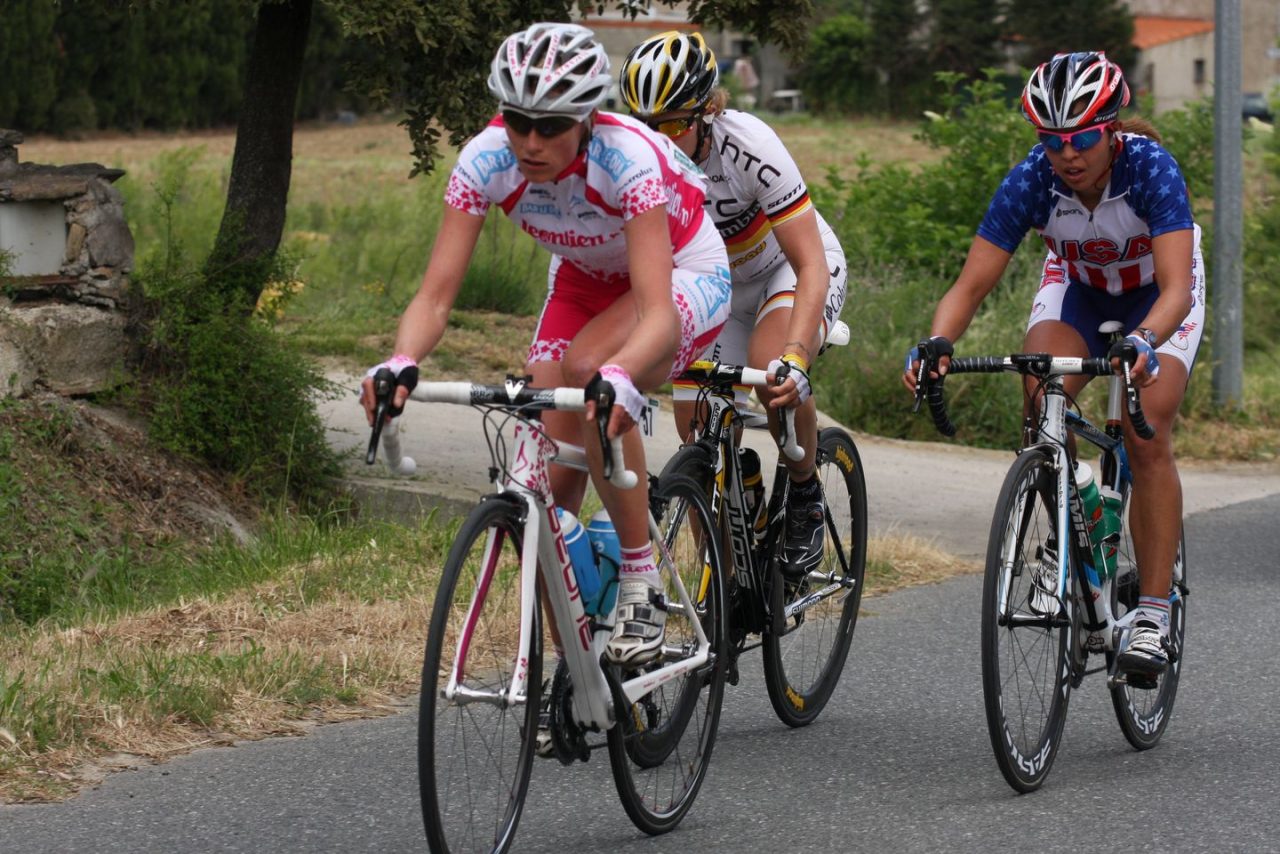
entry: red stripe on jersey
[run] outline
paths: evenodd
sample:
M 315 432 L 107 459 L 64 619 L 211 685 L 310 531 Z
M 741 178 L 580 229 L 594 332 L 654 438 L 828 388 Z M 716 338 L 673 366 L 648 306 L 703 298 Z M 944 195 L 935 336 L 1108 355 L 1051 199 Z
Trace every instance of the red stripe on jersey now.
M 621 209 L 608 204 L 594 186 L 586 185 L 584 191 L 584 196 L 588 202 L 602 209 L 612 216 L 621 217 L 622 213 Z
M 1085 266 L 1084 268 L 1088 275 L 1089 284 L 1096 288 L 1105 290 L 1107 287 L 1107 279 L 1105 273 L 1097 267 L 1089 266 Z
M 1140 265 L 1134 264 L 1121 266 L 1117 269 L 1120 277 L 1123 290 L 1128 291 L 1141 286 L 1141 270 Z
M 521 182 L 517 188 L 510 194 L 498 203 L 506 215 L 510 215 L 516 204 L 525 192 L 529 182 L 526 180 Z

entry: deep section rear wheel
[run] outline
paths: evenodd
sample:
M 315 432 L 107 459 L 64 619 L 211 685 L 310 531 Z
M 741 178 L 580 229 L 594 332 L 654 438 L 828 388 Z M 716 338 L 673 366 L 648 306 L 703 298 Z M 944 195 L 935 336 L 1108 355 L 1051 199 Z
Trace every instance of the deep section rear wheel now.
M 1069 572 L 1066 587 L 1068 595 L 1058 595 L 1056 605 L 1039 609 L 1056 611 L 1045 615 L 1032 608 L 1035 571 L 1045 557 L 1068 545 L 1057 530 L 1057 477 L 1051 455 L 1033 447 L 1021 452 L 1006 476 L 998 499 L 989 540 L 983 589 L 981 647 L 983 689 L 988 731 L 996 760 L 1006 781 L 1019 792 L 1033 791 L 1042 784 L 1054 761 L 1062 737 L 1071 685 L 1070 651 L 1073 640 L 1073 580 Z
M 816 464 L 823 489 L 826 508 L 824 552 L 820 565 L 803 581 L 784 585 L 784 632 L 767 631 L 762 640 L 766 687 L 776 715 L 785 723 L 796 728 L 811 723 L 825 706 L 841 676 L 850 647 L 863 588 L 866 561 L 867 495 L 859 454 L 851 437 L 840 428 L 827 428 L 819 436 Z
M 639 829 L 654 836 L 673 829 L 692 805 L 708 768 L 722 704 L 726 669 L 726 640 L 724 580 L 714 528 L 702 487 L 695 478 L 670 469 L 659 479 L 652 495 L 663 543 L 654 547 L 663 569 L 678 572 L 693 606 L 693 613 L 686 612 L 669 580 L 665 591 L 669 605 L 663 656 L 649 670 L 696 654 L 698 644 L 693 623 L 698 623 L 710 642 L 710 658 L 704 665 L 667 682 L 630 704 L 620 692 L 619 682 L 642 674 L 638 671 L 613 671 L 611 675 L 619 721 L 608 733 L 609 754 L 616 786 L 625 811 Z
M 541 621 L 535 586 L 531 648 L 519 651 L 521 600 L 521 507 L 504 499 L 490 497 L 475 508 L 462 525 L 446 561 L 438 589 L 427 640 L 420 705 L 418 755 L 421 802 L 426 834 L 433 851 L 506 851 L 515 835 L 529 781 L 538 718 L 541 680 Z M 528 673 L 524 695 L 511 697 L 512 678 L 519 667 Z M 457 692 L 452 700 L 443 696 L 456 667 Z

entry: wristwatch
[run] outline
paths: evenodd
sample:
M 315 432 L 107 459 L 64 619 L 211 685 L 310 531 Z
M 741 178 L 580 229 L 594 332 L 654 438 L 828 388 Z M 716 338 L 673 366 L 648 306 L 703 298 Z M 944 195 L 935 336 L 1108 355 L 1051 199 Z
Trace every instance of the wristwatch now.
M 1146 327 L 1138 327 L 1133 332 L 1146 340 L 1153 350 L 1157 348 L 1158 340 L 1157 334 L 1152 330 Z

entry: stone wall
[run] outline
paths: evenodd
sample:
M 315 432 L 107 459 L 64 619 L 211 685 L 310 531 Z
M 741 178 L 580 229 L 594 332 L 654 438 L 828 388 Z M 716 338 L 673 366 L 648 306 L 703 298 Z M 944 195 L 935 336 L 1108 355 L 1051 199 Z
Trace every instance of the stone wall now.
M 64 240 L 59 264 L 0 282 L 0 396 L 23 394 L 38 386 L 64 394 L 83 394 L 111 388 L 126 379 L 127 338 L 125 330 L 129 306 L 129 276 L 133 266 L 134 243 L 124 216 L 123 198 L 112 183 L 125 173 L 93 163 L 58 167 L 19 162 L 16 152 L 23 136 L 15 131 L 0 130 L 0 206 L 11 205 L 9 221 L 22 222 L 25 210 L 34 210 L 39 204 L 60 203 L 66 211 Z

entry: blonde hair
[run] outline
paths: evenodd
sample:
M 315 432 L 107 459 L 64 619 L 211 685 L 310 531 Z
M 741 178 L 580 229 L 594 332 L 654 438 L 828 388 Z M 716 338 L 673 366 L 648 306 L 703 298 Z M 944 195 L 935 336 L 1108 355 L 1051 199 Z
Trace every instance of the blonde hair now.
M 730 92 L 725 87 L 717 87 L 711 94 L 703 108 L 705 109 L 710 108 L 717 114 L 722 114 L 726 109 L 730 100 Z

